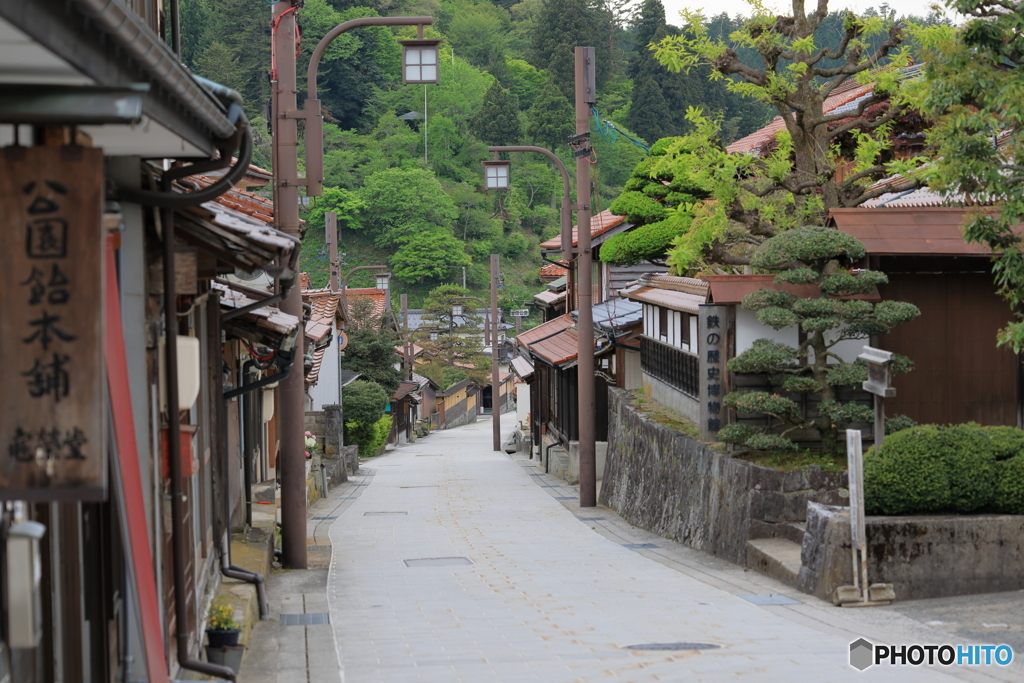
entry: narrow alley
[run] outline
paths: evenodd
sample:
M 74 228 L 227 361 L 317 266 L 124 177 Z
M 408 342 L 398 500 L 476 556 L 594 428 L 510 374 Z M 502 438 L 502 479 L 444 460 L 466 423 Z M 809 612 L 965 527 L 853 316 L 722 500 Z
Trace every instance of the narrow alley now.
M 330 560 L 329 569 L 276 573 L 271 579 L 274 621 L 260 623 L 238 680 L 257 683 L 343 683 L 571 681 L 852 681 L 863 675 L 848 666 L 849 643 L 864 635 L 875 642 L 940 643 L 951 641 L 948 635 L 892 610 L 843 610 L 782 586 L 771 579 L 632 527 L 607 508 L 579 509 L 574 489 L 538 473 L 530 459 L 490 451 L 491 422 L 486 421 L 439 433 L 362 464 L 360 475 L 310 512 L 311 559 Z M 872 667 L 871 680 L 928 681 L 1020 681 L 1020 666 L 1007 667 Z

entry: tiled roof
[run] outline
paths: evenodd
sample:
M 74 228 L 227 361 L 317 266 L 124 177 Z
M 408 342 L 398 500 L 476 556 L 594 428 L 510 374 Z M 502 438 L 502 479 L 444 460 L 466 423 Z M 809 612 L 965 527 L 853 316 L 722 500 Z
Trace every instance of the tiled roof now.
M 567 328 L 573 326 L 573 320 L 571 315 L 567 314 L 542 324 L 529 330 L 522 332 L 516 336 L 516 340 L 521 347 L 528 348 L 533 344 L 538 341 L 558 333 Z
M 218 197 L 213 201 L 269 225 L 274 222 L 274 208 L 272 200 L 240 189 L 234 188 Z M 206 176 L 194 176 L 190 178 L 202 187 L 208 187 L 216 181 Z
M 548 283 L 566 275 L 568 271 L 568 262 L 561 258 L 558 263 L 563 265 L 558 265 L 551 263 L 545 265 L 540 269 L 539 276 L 541 282 Z
M 629 328 L 642 322 L 643 316 L 642 306 L 641 302 L 620 298 L 613 298 L 593 306 L 593 324 L 603 331 L 615 334 L 623 334 Z
M 373 315 L 382 315 L 386 307 L 388 292 L 385 290 L 374 288 L 347 288 L 345 292 L 349 308 L 359 299 L 368 299 L 373 302 Z
M 658 274 L 645 274 L 634 286 L 620 291 L 623 296 L 634 301 L 696 314 L 700 305 L 707 301 L 708 284 L 701 280 L 690 278 Z
M 575 360 L 578 354 L 578 337 L 574 328 L 568 328 L 555 335 L 534 343 L 530 347 L 531 354 L 540 359 L 552 365 L 560 366 Z
M 908 208 L 956 206 L 962 203 L 962 196 L 958 195 L 948 198 L 926 187 L 898 192 L 892 192 L 870 199 L 856 208 Z
M 567 295 L 567 291 L 556 292 L 554 291 L 545 291 L 534 295 L 535 300 L 547 306 L 551 306 L 565 301 Z
M 724 275 L 705 275 L 710 287 L 712 300 L 716 304 L 739 304 L 750 293 L 760 289 L 768 289 L 787 292 L 799 298 L 812 299 L 820 297 L 820 289 L 815 285 L 799 285 L 775 282 L 775 274 L 728 274 Z M 835 297 L 844 300 L 856 299 L 877 302 L 881 300 L 877 288 L 868 294 L 839 297 Z
M 305 337 L 314 342 L 320 342 L 326 338 L 333 328 L 337 312 L 340 296 L 327 290 L 314 290 L 301 293 L 304 303 L 309 303 L 312 308 L 312 314 L 305 327 Z M 306 377 L 306 381 L 316 384 L 324 355 L 328 350 L 328 346 L 312 351 L 313 365 Z
M 524 380 L 528 380 L 534 373 L 534 366 L 528 357 L 520 356 L 516 356 L 511 359 L 510 365 L 518 377 Z
M 424 352 L 423 348 L 413 342 L 412 347 L 413 358 L 418 357 Z M 399 344 L 394 347 L 396 351 L 400 356 L 405 354 L 405 344 Z
M 591 217 L 591 237 L 592 239 L 601 235 L 624 222 L 626 217 L 612 214 L 609 210 L 605 210 Z M 557 250 L 561 249 L 561 237 L 559 236 L 540 244 L 540 250 L 545 251 Z M 578 234 L 578 226 L 574 225 L 572 229 L 572 244 L 577 246 Z

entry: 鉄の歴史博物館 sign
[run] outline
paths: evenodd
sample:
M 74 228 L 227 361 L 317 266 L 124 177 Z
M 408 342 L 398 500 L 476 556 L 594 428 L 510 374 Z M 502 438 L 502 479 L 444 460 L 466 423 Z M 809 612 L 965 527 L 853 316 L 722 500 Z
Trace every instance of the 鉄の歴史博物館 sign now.
M 0 347 L 5 367 L 0 386 L 0 499 L 39 501 L 102 501 L 106 496 L 105 391 L 102 336 L 103 266 L 102 240 L 103 150 L 70 146 L 14 147 L 0 149 Z

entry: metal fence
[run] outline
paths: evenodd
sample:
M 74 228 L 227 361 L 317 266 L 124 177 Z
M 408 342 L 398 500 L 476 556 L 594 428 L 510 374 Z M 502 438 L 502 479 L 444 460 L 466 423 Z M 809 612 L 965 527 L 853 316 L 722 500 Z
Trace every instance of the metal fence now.
M 644 372 L 694 398 L 699 398 L 699 360 L 696 355 L 642 335 L 641 340 L 641 367 Z

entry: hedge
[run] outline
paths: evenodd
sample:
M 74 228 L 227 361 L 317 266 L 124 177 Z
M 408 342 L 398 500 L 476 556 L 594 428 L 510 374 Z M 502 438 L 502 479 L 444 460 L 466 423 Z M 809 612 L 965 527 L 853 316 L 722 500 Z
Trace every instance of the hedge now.
M 983 427 L 974 423 L 952 426 L 925 425 L 902 430 L 887 437 L 880 452 L 873 448 L 866 453 L 864 465 L 865 505 L 868 514 L 898 515 L 943 512 L 967 513 L 985 511 L 1024 515 L 1024 431 L 1009 427 Z

